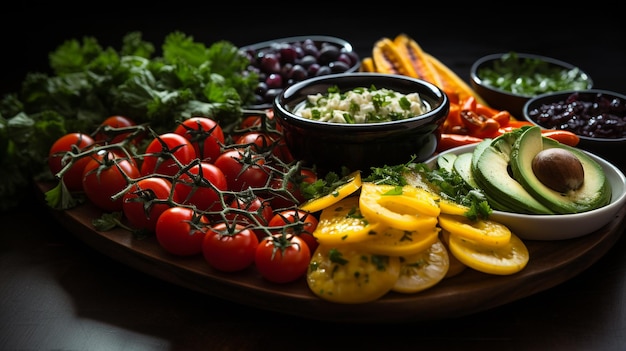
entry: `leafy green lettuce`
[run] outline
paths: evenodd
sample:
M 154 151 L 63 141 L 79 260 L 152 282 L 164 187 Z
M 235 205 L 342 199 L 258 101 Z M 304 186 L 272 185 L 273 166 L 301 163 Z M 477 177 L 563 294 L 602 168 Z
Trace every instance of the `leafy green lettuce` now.
M 173 32 L 165 37 L 159 57 L 153 44 L 143 40 L 140 31 L 126 34 L 119 51 L 109 47 L 103 48 L 94 37 L 67 40 L 49 55 L 51 74 L 32 72 L 27 74 L 18 92 L 8 94 L 0 99 L 0 211 L 15 206 L 33 179 L 52 176 L 47 171 L 46 158 L 50 147 L 56 139 L 68 132 L 92 133 L 105 118 L 114 115 L 124 115 L 139 123 L 147 123 L 158 133 L 174 130 L 178 121 L 194 116 L 207 116 L 217 120 L 225 131 L 231 130 L 241 118 L 243 107 L 252 103 L 259 76 L 246 70 L 250 62 L 235 46 L 224 40 L 207 46 L 180 32 Z

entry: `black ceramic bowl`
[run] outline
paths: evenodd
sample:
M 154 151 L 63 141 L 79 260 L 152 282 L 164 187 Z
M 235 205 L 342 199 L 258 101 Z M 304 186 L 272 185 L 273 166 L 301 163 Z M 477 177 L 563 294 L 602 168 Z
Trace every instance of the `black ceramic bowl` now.
M 254 70 L 259 76 L 259 85 L 255 93 L 256 97 L 255 103 L 247 108 L 254 109 L 264 109 L 271 108 L 274 98 L 286 87 L 302 80 L 322 75 L 341 73 L 349 73 L 358 71 L 360 67 L 360 58 L 348 41 L 337 37 L 322 35 L 307 35 L 274 39 L 245 46 L 239 49 L 248 55 L 251 62 L 250 70 Z M 277 73 L 281 78 L 269 76 L 273 73 Z M 271 55 L 275 56 L 267 62 L 263 62 Z M 278 59 L 278 67 L 273 63 Z
M 545 129 L 562 129 L 569 130 L 577 134 L 581 138 L 577 147 L 602 157 L 616 166 L 622 171 L 626 171 L 626 158 L 624 154 L 626 147 L 626 95 L 610 91 L 595 89 L 589 89 L 580 91 L 571 90 L 544 94 L 532 98 L 524 105 L 523 112 L 524 119 Z
M 344 73 L 312 78 L 288 87 L 275 99 L 273 107 L 276 120 L 281 127 L 287 145 L 295 157 L 304 161 L 311 166 L 316 166 L 322 172 L 331 171 L 340 172 L 343 165 L 350 170 L 360 170 L 367 174 L 374 167 L 407 163 L 414 154 L 416 162 L 424 161 L 433 155 L 440 139 L 439 128 L 447 116 L 449 109 L 449 98 L 439 87 L 425 81 L 404 76 L 374 73 Z M 335 86 L 342 92 L 364 87 L 368 88 L 373 86 L 377 89 L 386 88 L 403 94 L 418 93 L 422 101 L 429 106 L 429 110 L 421 115 L 401 120 L 363 124 L 343 124 L 319 121 L 305 118 L 293 113 L 294 109 L 306 100 L 308 95 L 319 93 L 326 94 L 329 88 Z
M 594 86 L 592 79 L 579 68 L 569 63 L 545 56 L 525 53 L 498 53 L 482 57 L 475 61 L 470 70 L 470 82 L 473 88 L 491 107 L 501 110 L 508 110 L 516 119 L 522 119 L 522 110 L 526 102 L 533 97 L 545 93 L 561 90 L 577 90 L 590 89 Z M 533 74 L 546 76 L 547 70 L 560 69 L 567 81 L 577 81 L 576 86 L 564 89 L 551 84 L 540 84 L 533 80 L 532 85 L 536 91 L 532 93 L 518 93 L 507 87 L 501 87 L 497 82 L 489 82 L 481 73 L 484 69 L 499 70 L 505 68 L 512 73 L 505 81 Z M 537 65 L 540 61 L 546 64 Z M 512 54 L 517 57 L 512 58 Z

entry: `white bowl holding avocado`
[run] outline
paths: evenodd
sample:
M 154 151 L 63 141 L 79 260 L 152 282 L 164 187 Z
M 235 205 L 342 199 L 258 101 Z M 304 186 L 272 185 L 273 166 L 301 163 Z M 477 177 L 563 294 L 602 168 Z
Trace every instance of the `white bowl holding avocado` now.
M 575 148 L 579 152 L 583 153 L 599 166 L 597 177 L 589 178 L 585 180 L 599 189 L 604 188 L 598 185 L 604 183 L 596 178 L 604 177 L 610 189 L 610 200 L 605 196 L 596 197 L 603 202 L 596 208 L 582 212 L 560 214 L 549 209 L 555 208 L 551 204 L 545 214 L 532 214 L 507 210 L 494 209 L 491 219 L 506 225 L 514 233 L 524 240 L 561 240 L 579 237 L 593 233 L 612 221 L 620 209 L 626 205 L 626 177 L 617 167 L 597 155 Z M 430 167 L 437 167 L 437 158 L 446 157 L 472 154 L 479 148 L 485 146 L 477 144 L 463 146 L 448 150 L 435 156 L 426 162 Z M 515 193 L 514 188 L 523 187 L 518 181 L 518 185 L 512 184 L 502 192 Z M 509 178 L 516 182 L 512 175 L 506 174 L 501 174 L 501 178 Z M 567 206 L 561 206 L 556 209 L 571 209 Z M 593 171 L 585 168 L 590 174 L 594 175 Z M 509 203 L 507 199 L 500 199 L 505 203 Z

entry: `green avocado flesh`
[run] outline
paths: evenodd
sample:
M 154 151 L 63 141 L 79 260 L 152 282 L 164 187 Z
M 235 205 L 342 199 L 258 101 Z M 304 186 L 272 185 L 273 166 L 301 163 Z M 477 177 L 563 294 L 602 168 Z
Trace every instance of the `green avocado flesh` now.
M 540 127 L 533 126 L 503 134 L 493 139 L 485 139 L 476 145 L 473 151 L 452 156 L 443 154 L 438 161 L 438 166 L 457 173 L 469 186 L 483 191 L 491 207 L 496 210 L 526 214 L 558 214 L 579 213 L 595 209 L 610 203 L 612 193 L 610 184 L 599 164 L 582 150 L 563 144 L 542 135 Z M 570 152 L 580 160 L 584 173 L 584 181 L 579 188 L 565 192 L 558 192 L 543 184 L 535 174 L 532 167 L 533 161 L 538 153 L 547 148 L 562 148 Z
M 514 143 L 511 153 L 511 169 L 514 177 L 530 195 L 556 213 L 560 214 L 585 212 L 604 206 L 610 202 L 612 193 L 609 182 L 599 164 L 581 150 L 558 142 L 552 139 L 542 136 L 540 127 L 532 127 L 524 131 Z M 584 182 L 578 189 L 565 192 L 558 192 L 543 184 L 536 176 L 532 168 L 533 159 L 541 151 L 550 148 L 562 148 L 574 154 L 581 162 L 584 172 Z
M 533 214 L 553 214 L 554 212 L 537 200 L 510 174 L 509 169 L 510 154 L 499 150 L 494 145 L 490 145 L 481 152 L 474 171 L 474 179 L 476 183 L 485 193 L 491 205 L 494 209 L 510 212 Z

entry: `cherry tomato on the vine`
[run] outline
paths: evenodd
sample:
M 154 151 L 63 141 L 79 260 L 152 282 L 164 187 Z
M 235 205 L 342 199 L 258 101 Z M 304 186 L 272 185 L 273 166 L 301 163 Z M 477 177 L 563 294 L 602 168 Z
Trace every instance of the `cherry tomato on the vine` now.
M 146 154 L 140 169 L 142 175 L 146 176 L 155 173 L 172 176 L 179 172 L 180 168 L 176 160 L 183 166 L 187 165 L 196 159 L 196 153 L 190 141 L 181 135 L 173 133 L 165 133 L 158 136 L 149 143 L 146 149 Z
M 172 201 L 179 202 L 175 192 L 172 194 L 172 183 L 166 179 L 158 177 L 148 177 L 138 181 L 123 195 L 123 214 L 134 228 L 140 230 L 145 230 L 151 232 L 155 231 L 157 221 L 160 215 L 166 210 L 173 206 L 169 202 L 171 193 Z
M 273 150 L 276 137 L 267 132 L 261 131 L 249 131 L 240 136 L 236 138 L 235 143 L 245 146 L 249 145 L 258 153 L 263 153 L 268 151 Z
M 272 193 L 271 200 L 272 208 L 277 209 L 286 208 L 296 206 L 302 203 L 306 200 L 301 190 L 301 187 L 306 184 L 312 184 L 318 179 L 316 173 L 309 169 L 302 168 L 296 175 L 289 179 L 286 187 L 283 185 L 285 180 L 283 176 L 279 174 L 270 181 L 269 186 L 270 188 L 276 190 Z
M 205 215 L 196 213 L 192 208 L 175 206 L 167 209 L 160 215 L 157 221 L 155 229 L 155 234 L 158 242 L 163 249 L 172 254 L 182 256 L 190 256 L 202 253 L 202 244 L 206 233 L 206 229 L 209 222 Z
M 291 163 L 294 159 L 280 133 L 276 132 L 262 131 L 250 131 L 240 136 L 236 139 L 236 143 L 246 146 L 252 146 L 257 153 L 267 153 L 269 152 L 284 163 Z
M 123 203 L 122 195 L 115 200 L 111 197 L 123 191 L 128 186 L 129 182 L 128 178 L 132 179 L 140 177 L 140 171 L 134 159 L 130 159 L 110 151 L 106 151 L 97 158 L 92 158 L 84 167 L 82 183 L 84 192 L 91 202 L 99 208 L 105 211 L 121 211 Z
M 221 169 L 209 162 L 199 162 L 191 167 L 177 179 L 174 187 L 178 197 L 182 202 L 182 204 L 191 204 L 201 211 L 220 211 L 223 207 L 219 191 L 227 191 L 228 184 L 225 176 Z
M 107 126 L 111 128 L 123 128 L 136 126 L 136 123 L 131 119 L 127 117 L 119 115 L 114 115 L 107 118 L 101 123 L 97 133 L 94 136 L 96 143 L 103 144 L 112 144 L 121 142 L 130 136 L 132 132 L 125 132 L 110 130 L 104 130 Z M 131 141 L 134 143 L 141 141 L 142 136 L 138 135 Z
M 53 175 L 57 174 L 67 165 L 71 162 L 74 162 L 68 170 L 63 174 L 62 178 L 63 182 L 69 191 L 83 191 L 82 181 L 83 171 L 86 165 L 92 158 L 91 156 L 82 157 L 78 159 L 74 159 L 67 153 L 71 152 L 75 155 L 83 151 L 87 150 L 95 144 L 95 140 L 87 134 L 77 133 L 69 133 L 62 136 L 54 142 L 49 151 L 48 160 L 48 166 Z
M 237 148 L 227 150 L 218 157 L 214 163 L 218 167 L 220 168 L 226 177 L 229 190 L 236 191 L 241 191 L 250 188 L 259 188 L 264 187 L 267 183 L 271 172 L 266 166 L 266 162 L 263 155 L 258 154 L 249 148 Z
M 265 237 L 257 246 L 254 262 L 260 274 L 269 281 L 276 283 L 286 283 L 294 281 L 305 276 L 311 259 L 311 253 L 309 247 L 300 237 L 293 235 L 278 234 Z
M 208 228 L 202 246 L 202 252 L 205 259 L 210 266 L 220 271 L 229 272 L 233 272 L 242 270 L 250 266 L 254 263 L 256 250 L 259 243 L 257 236 L 252 230 L 242 225 L 225 222 L 220 222 Z
M 221 126 L 213 119 L 206 117 L 192 117 L 183 121 L 175 128 L 174 133 L 181 135 L 190 141 L 196 152 L 197 157 L 204 161 L 214 162 L 221 153 L 221 147 L 225 141 L 225 137 Z
M 283 232 L 295 235 L 301 238 L 308 246 L 311 252 L 314 252 L 317 248 L 319 244 L 313 234 L 318 225 L 319 221 L 313 214 L 299 209 L 292 209 L 288 210 L 283 210 L 274 214 L 268 223 L 268 227 L 281 227 L 283 228 L 273 231 L 278 234 Z
M 226 218 L 231 221 L 244 225 L 254 227 L 267 226 L 274 214 L 270 202 L 251 191 L 244 191 L 236 194 L 232 201 L 230 202 L 229 207 L 241 211 L 232 211 L 225 214 Z M 258 228 L 254 230 L 259 240 L 263 239 L 268 234 L 264 229 Z

